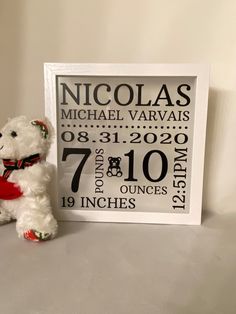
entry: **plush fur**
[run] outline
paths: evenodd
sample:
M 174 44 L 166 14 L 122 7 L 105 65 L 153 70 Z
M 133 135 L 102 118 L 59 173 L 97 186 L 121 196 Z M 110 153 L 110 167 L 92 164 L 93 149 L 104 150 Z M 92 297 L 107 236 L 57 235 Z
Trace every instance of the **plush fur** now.
M 6 223 L 12 220 L 16 220 L 16 229 L 19 237 L 34 241 L 47 240 L 55 237 L 57 230 L 57 223 L 52 213 L 49 196 L 47 193 L 47 186 L 51 176 L 51 165 L 45 160 L 51 144 L 53 135 L 53 129 L 49 121 L 43 121 L 43 126 L 46 125 L 46 132 L 40 128 L 38 122 L 35 123 L 23 116 L 9 120 L 0 132 L 0 159 L 4 160 L 9 159 L 17 161 L 24 159 L 35 154 L 39 154 L 40 160 L 34 164 L 21 169 L 17 169 L 12 171 L 7 179 L 7 183 L 13 183 L 15 188 L 19 190 L 21 195 L 14 199 L 9 199 L 3 198 L 0 202 L 0 224 Z M 1 176 L 4 172 L 4 164 L 1 165 Z

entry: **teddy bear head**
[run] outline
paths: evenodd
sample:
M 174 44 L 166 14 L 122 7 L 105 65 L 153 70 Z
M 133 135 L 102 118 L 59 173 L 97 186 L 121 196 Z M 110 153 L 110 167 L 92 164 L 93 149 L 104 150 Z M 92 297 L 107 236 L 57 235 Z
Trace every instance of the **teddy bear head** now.
M 20 116 L 9 120 L 6 124 L 0 131 L 0 158 L 5 159 L 17 159 L 17 160 L 25 158 L 38 153 L 41 157 L 46 157 L 51 144 L 53 131 L 51 124 L 48 120 L 43 121 L 37 120 L 29 120 L 24 116 Z

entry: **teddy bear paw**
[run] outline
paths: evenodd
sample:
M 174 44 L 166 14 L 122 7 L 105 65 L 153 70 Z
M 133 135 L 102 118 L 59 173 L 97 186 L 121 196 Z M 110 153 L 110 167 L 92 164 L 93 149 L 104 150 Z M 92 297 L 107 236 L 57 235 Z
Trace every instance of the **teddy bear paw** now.
M 49 240 L 53 237 L 52 236 L 50 233 L 40 232 L 39 232 L 35 230 L 31 229 L 24 232 L 24 237 L 27 241 L 28 240 L 35 242 L 40 242 Z

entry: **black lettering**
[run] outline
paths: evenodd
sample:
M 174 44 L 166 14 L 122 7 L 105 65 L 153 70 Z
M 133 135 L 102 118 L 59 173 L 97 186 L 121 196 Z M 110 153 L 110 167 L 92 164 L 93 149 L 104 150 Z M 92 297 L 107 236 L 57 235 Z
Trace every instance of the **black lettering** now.
M 122 106 L 126 106 L 130 104 L 133 100 L 134 96 L 134 94 L 133 90 L 131 86 L 127 84 L 120 84 L 115 88 L 114 93 L 114 99 L 116 103 Z M 122 103 L 119 98 L 119 92 L 121 88 L 124 88 L 122 87 L 127 87 L 127 88 L 129 92 L 129 98 L 126 103 Z
M 67 105 L 68 103 L 66 98 L 67 92 L 75 102 L 79 105 L 80 103 L 80 88 L 81 84 L 80 83 L 76 83 L 73 85 L 75 85 L 77 89 L 76 90 L 76 96 L 73 92 L 67 85 L 66 83 L 62 83 L 60 84 L 62 87 L 62 100 L 61 105 Z
M 76 113 L 77 113 L 76 109 L 70 109 L 67 111 L 63 109 L 61 109 L 61 118 L 62 120 L 67 119 L 71 120 L 72 119 L 76 119 Z
M 191 87 L 187 84 L 182 84 L 178 86 L 177 91 L 179 95 L 183 97 L 186 101 L 185 103 L 181 103 L 181 101 L 179 100 L 176 101 L 176 104 L 180 106 L 186 106 L 190 104 L 190 97 L 182 91 L 182 87 L 185 87 L 187 91 L 191 90 Z
M 157 102 L 160 100 L 167 100 L 166 106 L 174 106 L 174 105 L 171 100 L 166 84 L 163 84 L 161 89 L 160 90 L 160 91 L 154 104 L 152 105 L 155 106 L 159 106 L 161 105 Z M 163 97 L 162 94 L 162 93 L 164 93 Z
M 136 84 L 136 85 L 138 88 L 138 93 L 137 97 L 138 97 L 136 106 L 150 106 L 151 102 L 151 100 L 148 101 L 148 103 L 142 103 L 142 86 L 143 88 L 144 84 Z
M 133 198 L 131 198 L 128 200 L 129 202 L 128 208 L 130 209 L 134 209 L 135 207 L 135 199 Z
M 175 148 L 175 153 L 179 154 L 179 156 L 175 157 L 174 161 L 177 162 L 187 162 L 187 152 L 188 148 L 182 149 Z
M 111 91 L 111 87 L 107 84 L 103 83 L 99 84 L 94 88 L 94 94 L 93 92 L 95 102 L 99 105 L 108 105 L 111 101 L 111 99 L 109 99 L 105 102 L 101 102 L 101 100 L 99 100 L 98 95 L 98 90 L 103 86 L 107 87 L 106 88 L 106 91 L 109 92 Z
M 90 88 L 91 84 L 90 83 L 86 83 L 84 84 L 85 88 L 85 97 L 86 103 L 85 101 L 84 105 L 91 105 L 89 97 L 90 93 Z

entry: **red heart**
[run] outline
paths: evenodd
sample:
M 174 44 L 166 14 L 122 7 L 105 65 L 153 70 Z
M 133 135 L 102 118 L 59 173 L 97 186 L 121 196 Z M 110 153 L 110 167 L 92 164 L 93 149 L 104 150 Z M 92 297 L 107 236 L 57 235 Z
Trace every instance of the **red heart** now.
M 0 176 L 0 199 L 5 200 L 12 200 L 18 198 L 23 195 L 22 191 L 21 191 L 19 186 L 11 182 L 8 182 L 4 177 Z

